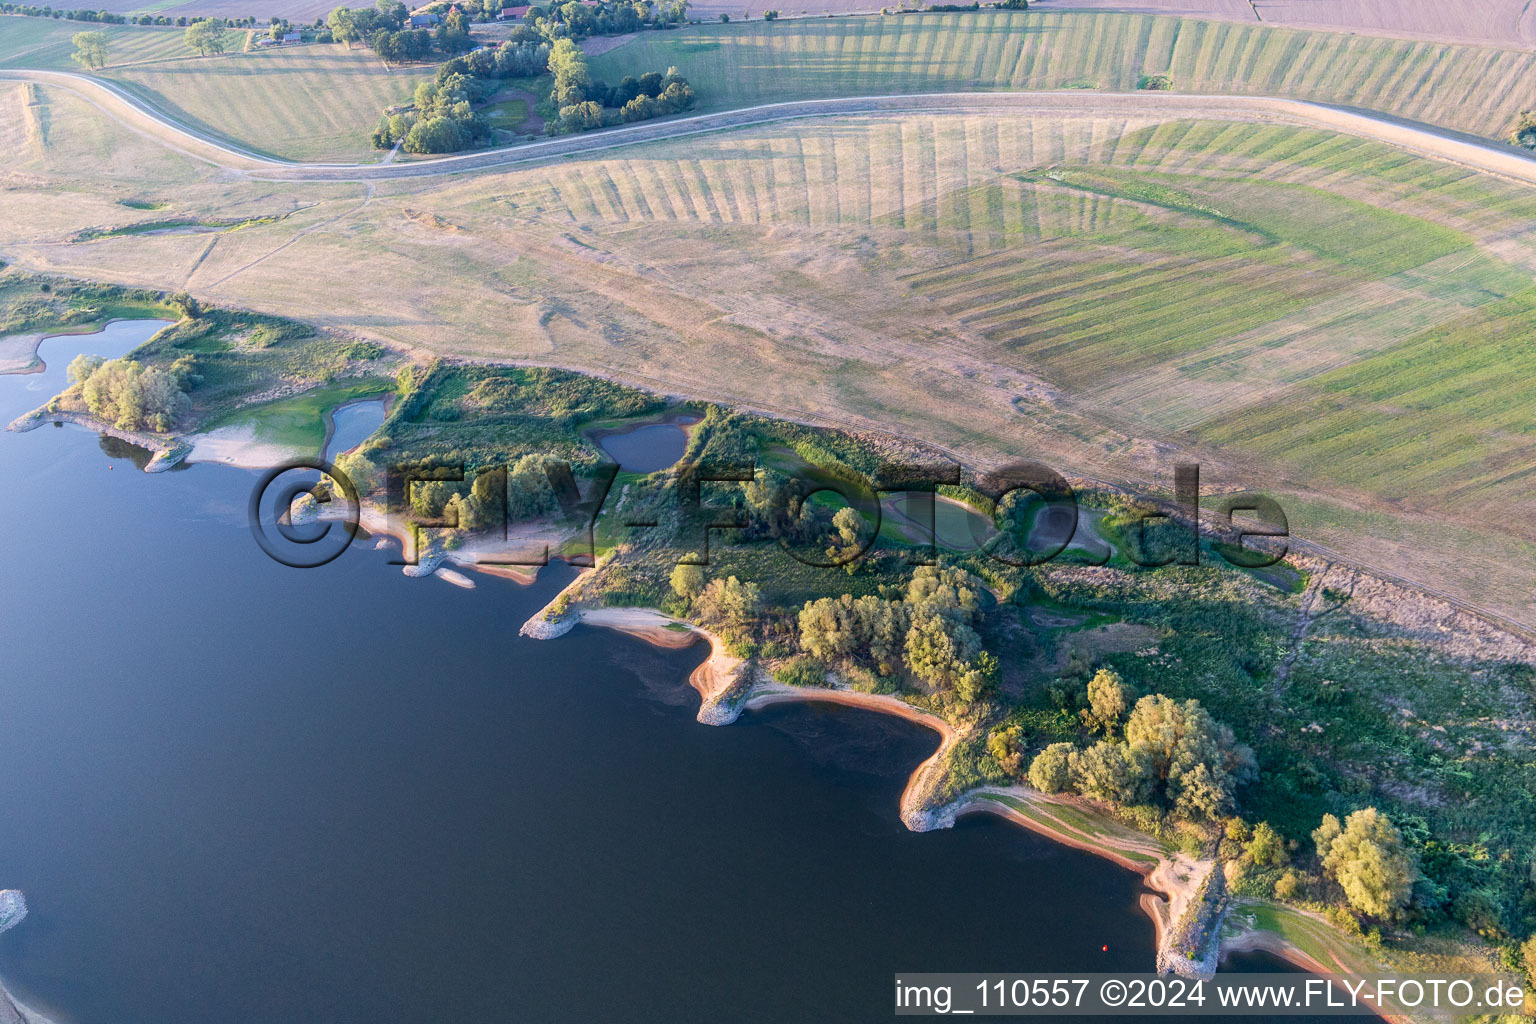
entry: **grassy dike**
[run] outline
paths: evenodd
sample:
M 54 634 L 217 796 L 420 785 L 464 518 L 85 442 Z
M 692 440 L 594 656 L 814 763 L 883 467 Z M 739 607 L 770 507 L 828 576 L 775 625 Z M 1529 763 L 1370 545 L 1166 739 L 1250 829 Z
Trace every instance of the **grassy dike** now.
M 1108 562 L 1076 548 L 1047 566 L 1021 569 L 939 541 L 937 555 L 979 586 L 978 632 L 1000 665 L 993 685 L 967 701 L 906 676 L 806 664 L 795 646 L 793 613 L 807 601 L 834 595 L 878 596 L 899 593 L 914 573 L 907 557 L 922 546 L 909 532 L 886 533 L 854 570 L 817 568 L 788 557 L 771 534 L 725 532 L 710 539 L 710 580 L 748 579 L 761 589 L 762 610 L 754 621 L 721 623 L 679 603 L 669 584 L 670 569 L 699 542 L 679 515 L 677 480 L 664 473 L 618 475 L 601 506 L 516 520 L 513 538 L 575 555 L 591 523 L 596 565 L 535 620 L 559 630 L 579 618 L 673 646 L 705 635 L 713 650 L 692 681 L 701 694 L 701 720 L 724 723 L 742 711 L 785 700 L 833 701 L 906 717 L 938 731 L 941 745 L 913 774 L 903 798 L 903 818 L 915 828 L 942 827 L 962 813 L 991 812 L 1142 871 L 1168 899 L 1148 907 L 1164 936 L 1185 923 L 1199 889 L 1230 853 L 1213 827 L 1179 820 L 1154 807 L 1116 809 L 1043 795 L 1020 784 L 989 751 L 986 740 L 997 728 L 1018 727 L 1028 750 L 1085 737 L 1068 690 L 1079 665 L 1114 668 L 1139 692 L 1198 699 L 1257 751 L 1262 781 L 1242 794 L 1241 811 L 1303 844 L 1321 814 L 1377 805 L 1407 828 L 1416 850 L 1452 892 L 1518 884 L 1519 854 L 1533 845 L 1529 780 L 1536 758 L 1512 737 L 1531 713 L 1534 647 L 1456 608 L 1428 601 L 1351 568 L 1300 555 L 1265 573 L 1238 570 L 1213 559 L 1200 567 L 1141 568 L 1126 557 L 1138 502 L 1087 480 L 1075 482 Z M 658 420 L 680 411 L 677 401 L 582 374 L 438 360 L 429 364 L 296 322 L 225 309 L 201 309 L 133 354 L 150 366 L 190 360 L 195 374 L 186 415 L 164 439 L 176 442 L 232 418 L 297 424 L 364 388 L 389 387 L 396 398 L 380 430 L 342 465 L 364 493 L 369 531 L 408 522 L 405 496 L 387 490 L 382 469 L 393 460 L 474 470 L 553 455 L 569 462 L 585 495 L 604 464 L 593 433 Z M 1227 939 L 1265 945 L 1301 962 L 1498 968 L 1496 946 L 1473 937 L 1451 917 L 1387 935 L 1374 950 L 1321 915 L 1329 896 L 1320 885 L 1288 905 L 1272 898 L 1273 879 L 1256 873 L 1232 887 Z M 935 454 L 885 436 L 809 427 L 713 406 L 694 406 L 687 462 L 741 462 L 830 484 L 873 475 L 883 462 L 932 459 Z M 167 303 L 170 297 L 11 275 L 1 278 L 7 322 L 35 328 L 94 317 L 110 302 Z M 450 564 L 474 568 L 485 538 L 457 530 L 423 530 L 425 571 Z M 948 495 L 985 510 L 972 487 Z M 626 528 L 625 520 L 654 520 L 659 528 Z M 1300 868 L 1308 856 L 1303 845 L 1291 853 Z

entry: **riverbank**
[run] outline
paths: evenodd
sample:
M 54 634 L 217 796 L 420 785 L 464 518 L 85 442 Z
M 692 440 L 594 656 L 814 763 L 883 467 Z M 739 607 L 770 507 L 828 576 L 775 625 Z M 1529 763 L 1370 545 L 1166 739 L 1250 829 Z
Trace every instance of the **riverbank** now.
M 797 687 L 780 683 L 753 671 L 751 663 L 731 654 L 714 632 L 648 608 L 580 607 L 577 598 L 583 578 L 579 578 L 523 625 L 522 634 L 539 639 L 558 639 L 580 623 L 618 630 L 659 647 L 677 649 L 705 640 L 711 647 L 711 655 L 692 672 L 688 681 L 702 699 L 697 717 L 702 724 L 727 725 L 745 712 L 785 703 L 829 703 L 898 717 L 936 732 L 940 745 L 913 769 L 901 794 L 899 808 L 903 824 L 916 833 L 951 827 L 965 813 L 992 813 L 1056 841 L 1109 860 L 1139 874 L 1152 893 L 1142 894 L 1140 907 L 1153 921 L 1158 946 L 1157 965 L 1182 973 L 1209 975 L 1227 949 L 1214 934 L 1214 944 L 1193 959 L 1169 944 L 1183 932 L 1176 926 L 1193 911 L 1203 917 L 1205 908 L 1196 906 L 1219 867 L 1214 859 L 1195 858 L 1122 825 L 1080 800 L 1050 796 L 1024 786 L 977 789 L 944 806 L 932 804 L 951 749 L 966 734 L 944 719 L 892 696 L 832 687 Z M 1266 950 L 1307 969 L 1311 965 L 1287 954 L 1285 943 Z M 1213 910 L 1219 923 L 1222 908 Z

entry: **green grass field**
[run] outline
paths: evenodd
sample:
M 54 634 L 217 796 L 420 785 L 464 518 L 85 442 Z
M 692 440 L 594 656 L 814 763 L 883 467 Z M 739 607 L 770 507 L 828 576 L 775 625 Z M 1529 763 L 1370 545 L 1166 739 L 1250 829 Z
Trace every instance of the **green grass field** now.
M 70 41 L 74 34 L 86 31 L 103 31 L 110 37 L 110 61 L 116 65 L 183 57 L 190 52 L 183 42 L 183 29 L 172 27 L 152 27 L 86 24 L 59 19 L 7 16 L 0 16 L 0 68 L 25 68 L 47 70 L 76 71 L 83 69 L 70 58 L 75 49 Z
M 591 61 L 594 76 L 609 80 L 675 65 L 689 77 L 707 110 L 805 98 L 957 90 L 1094 88 L 1125 91 L 1135 89 L 1142 74 L 1169 74 L 1175 91 L 1282 96 L 1369 108 L 1487 136 L 1503 137 L 1518 111 L 1536 102 L 1536 54 L 1522 50 L 1450 45 L 1143 15 L 1055 11 L 858 17 L 702 26 L 669 33 L 647 33 Z
M 181 29 L 107 25 L 112 42 L 111 65 L 98 73 L 155 105 L 176 120 L 267 154 L 290 159 L 364 161 L 375 157 L 367 139 L 385 107 L 408 101 L 417 81 L 427 74 L 422 69 L 389 70 L 368 51 L 322 43 L 244 52 L 232 45 L 230 54 L 201 58 L 184 46 Z M 74 22 L 0 17 L 0 67 L 82 71 L 71 59 L 71 35 L 91 27 Z
M 390 390 L 390 383 L 375 378 L 320 387 L 294 397 L 240 410 L 206 425 L 206 430 L 228 427 L 249 427 L 257 441 L 278 445 L 318 455 L 324 445 L 327 431 L 327 415 L 341 405 L 362 398 L 380 395 Z

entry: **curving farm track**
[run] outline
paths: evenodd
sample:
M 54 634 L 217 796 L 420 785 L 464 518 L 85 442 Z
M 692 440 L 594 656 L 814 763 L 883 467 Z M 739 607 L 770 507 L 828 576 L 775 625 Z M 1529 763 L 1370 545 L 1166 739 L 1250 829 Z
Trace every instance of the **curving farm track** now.
M 1202 96 L 1158 92 L 1102 93 L 1081 91 L 949 93 L 856 97 L 767 104 L 737 110 L 670 119 L 465 154 L 401 163 L 299 163 L 272 158 L 182 124 L 110 82 L 70 72 L 0 70 L 0 80 L 25 81 L 74 92 L 121 124 L 187 156 L 245 176 L 282 181 L 360 181 L 437 176 L 491 170 L 728 129 L 818 117 L 924 113 L 989 113 L 999 115 L 1113 115 L 1138 114 L 1287 123 L 1350 134 L 1528 184 L 1536 184 L 1536 158 L 1514 147 L 1372 112 L 1284 98 L 1218 95 Z

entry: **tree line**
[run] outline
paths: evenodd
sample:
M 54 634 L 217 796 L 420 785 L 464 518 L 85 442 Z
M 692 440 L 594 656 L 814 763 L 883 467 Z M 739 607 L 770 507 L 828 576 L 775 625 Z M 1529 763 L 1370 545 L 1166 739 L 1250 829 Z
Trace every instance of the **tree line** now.
M 373 50 L 380 58 L 393 63 L 426 60 L 436 52 L 450 56 L 470 50 L 474 45 L 470 38 L 467 17 L 459 10 L 448 10 L 434 29 L 411 27 L 411 11 L 398 0 L 379 0 L 374 8 L 335 7 L 327 16 L 326 25 L 332 41 L 349 44 L 359 42 Z
M 417 154 L 451 153 L 490 142 L 491 128 L 474 107 L 500 89 L 500 80 L 553 74 L 554 83 L 549 99 L 559 115 L 545 125 L 548 134 L 561 134 L 656 117 L 691 108 L 695 101 L 692 89 L 675 68 L 624 79 L 613 88 L 591 77 L 583 52 L 568 38 L 557 39 L 552 45 L 536 32 L 521 28 L 495 48 L 482 48 L 444 62 L 432 80 L 418 84 L 411 108 L 383 115 L 370 140 L 375 148 L 386 149 L 399 144 L 404 151 Z
M 675 67 L 664 72 L 648 72 L 638 78 L 626 76 L 616 87 L 592 78 L 584 53 L 569 39 L 559 39 L 552 45 L 548 58 L 548 66 L 554 80 L 550 100 L 558 112 L 558 119 L 546 124 L 548 134 L 564 134 L 663 116 L 691 109 L 695 102 L 693 89 Z

